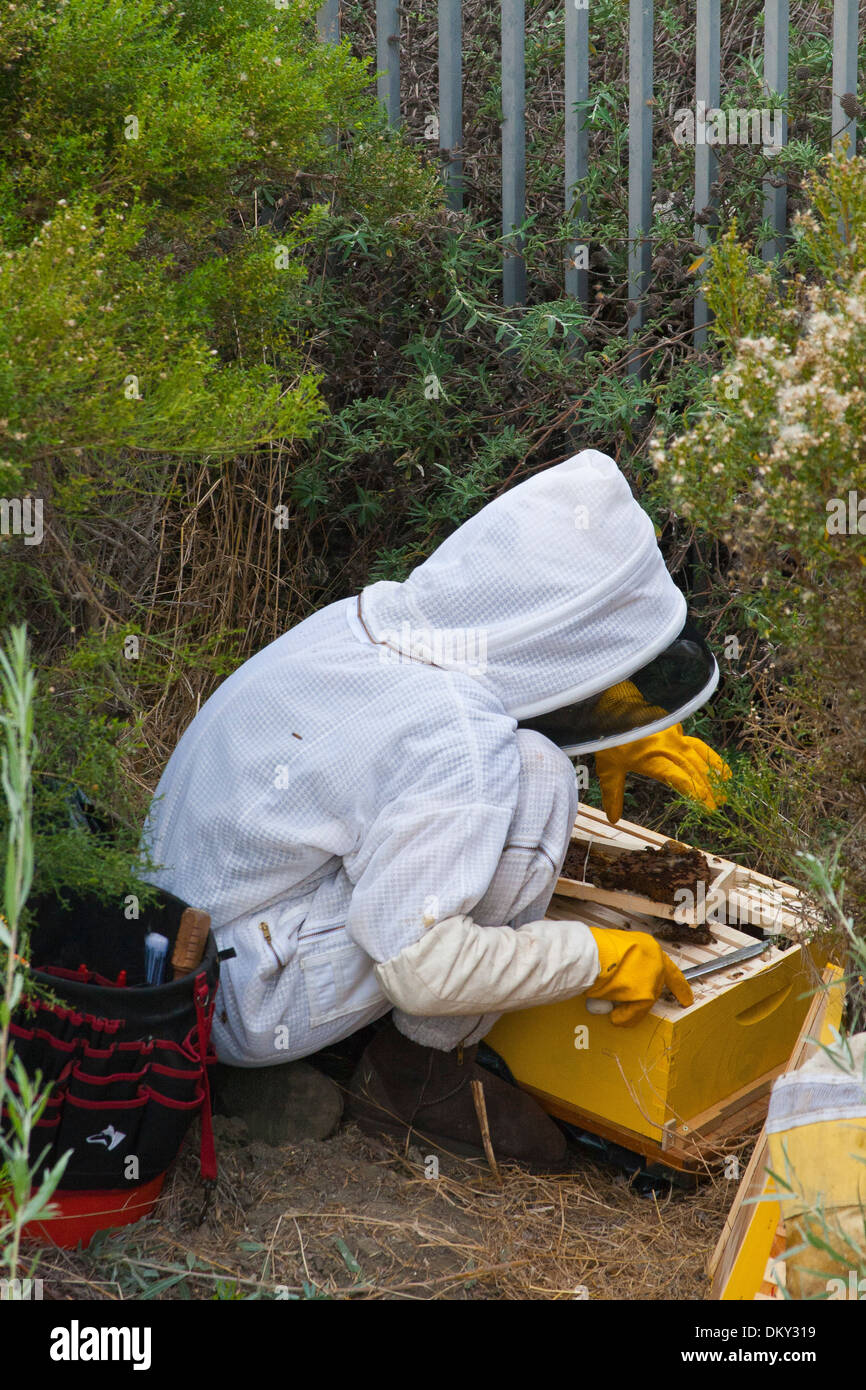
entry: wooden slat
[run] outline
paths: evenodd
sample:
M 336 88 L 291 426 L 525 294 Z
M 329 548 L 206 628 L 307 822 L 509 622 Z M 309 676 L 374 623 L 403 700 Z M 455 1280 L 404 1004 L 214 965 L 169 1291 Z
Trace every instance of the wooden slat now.
M 681 907 L 658 902 L 648 897 L 623 890 L 606 889 L 560 876 L 557 885 L 557 893 L 584 901 L 596 902 L 613 907 L 624 913 L 638 913 L 652 916 L 661 920 L 686 925 L 701 926 L 706 920 L 706 901 L 697 903 L 693 909 L 686 910 Z M 728 870 L 719 870 L 712 881 L 711 894 L 722 890 L 728 875 Z
M 682 1172 L 695 1173 L 707 1171 L 707 1164 L 730 1150 L 731 1139 L 761 1123 L 766 1114 L 770 1087 L 777 1071 L 755 1080 L 752 1095 L 740 1093 L 719 1105 L 712 1122 L 689 1134 L 666 1131 L 662 1142 L 640 1133 L 524 1082 L 520 1088 L 536 1098 L 548 1113 L 617 1144 L 647 1159 Z
M 579 810 L 575 822 L 575 828 L 593 832 L 599 835 L 622 843 L 627 847 L 642 847 L 648 844 L 661 845 L 667 842 L 671 837 L 623 819 L 619 820 L 615 826 L 610 824 L 603 810 L 582 804 Z
M 735 1118 L 739 1127 L 743 1129 L 742 1112 L 755 1106 L 755 1102 L 764 1101 L 764 1111 L 768 1103 L 770 1090 L 775 1079 L 785 1071 L 786 1067 L 784 1063 L 771 1069 L 761 1077 L 749 1083 L 719 1102 L 685 1120 L 673 1119 L 666 1124 L 661 1146 L 664 1150 L 674 1144 L 686 1145 L 704 1140 L 710 1135 L 717 1141 L 719 1129 L 722 1124 Z

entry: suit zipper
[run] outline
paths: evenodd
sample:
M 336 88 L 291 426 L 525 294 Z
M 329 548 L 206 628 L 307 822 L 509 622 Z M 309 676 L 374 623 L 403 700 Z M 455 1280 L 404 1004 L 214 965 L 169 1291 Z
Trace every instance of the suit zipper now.
M 282 968 L 283 964 L 278 955 L 273 944 L 268 923 L 261 920 L 259 926 L 266 942 L 279 966 Z

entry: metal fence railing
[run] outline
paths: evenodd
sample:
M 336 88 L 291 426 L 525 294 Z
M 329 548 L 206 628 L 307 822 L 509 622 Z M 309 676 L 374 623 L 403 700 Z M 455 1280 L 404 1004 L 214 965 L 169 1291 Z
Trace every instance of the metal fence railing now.
M 628 255 L 629 338 L 642 330 L 652 263 L 653 91 L 654 0 L 629 0 Z M 505 306 L 525 303 L 527 278 L 523 244 L 519 231 L 526 214 L 525 70 L 525 0 L 501 0 L 502 150 L 501 194 L 503 247 L 502 293 Z M 576 225 L 592 216 L 585 195 L 575 191 L 588 174 L 588 134 L 580 113 L 590 96 L 589 63 L 592 0 L 565 0 L 564 99 L 564 209 Z M 449 206 L 462 207 L 462 0 L 438 0 L 438 103 L 439 147 Z M 833 0 L 831 141 L 834 147 L 844 133 L 850 138 L 849 156 L 856 148 L 856 121 L 852 113 L 857 88 L 858 0 Z M 706 114 L 720 106 L 721 0 L 695 0 L 695 109 Z M 400 126 L 400 0 L 376 0 L 377 91 L 391 125 Z M 767 98 L 787 96 L 790 0 L 764 0 L 764 88 Z M 710 238 L 717 157 L 713 142 L 694 140 L 694 191 L 695 239 L 703 248 Z M 768 174 L 763 186 L 763 214 L 773 233 L 762 249 L 764 260 L 773 261 L 784 248 L 787 226 L 787 197 L 784 182 Z M 564 292 L 585 303 L 588 298 L 588 246 L 575 239 L 564 266 Z M 326 0 L 319 10 L 319 33 L 324 40 L 340 41 L 340 0 Z M 705 341 L 708 311 L 701 292 L 695 298 L 694 335 L 697 346 Z M 772 124 L 772 146 L 787 144 L 787 118 L 783 109 Z M 761 112 L 740 113 L 751 123 Z

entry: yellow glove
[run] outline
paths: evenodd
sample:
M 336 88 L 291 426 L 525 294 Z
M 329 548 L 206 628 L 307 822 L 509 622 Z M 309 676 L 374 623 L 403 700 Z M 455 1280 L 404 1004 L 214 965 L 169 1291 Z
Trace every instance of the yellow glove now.
M 648 933 L 589 927 L 598 948 L 600 969 L 596 983 L 585 993 L 587 998 L 608 1000 L 619 1006 L 614 1008 L 610 1016 L 611 1023 L 618 1026 L 629 1026 L 640 1022 L 650 1010 L 665 988 L 669 988 L 682 1007 L 689 1007 L 694 1001 L 692 990 L 680 970 L 661 948 L 655 938 Z
M 632 772 L 652 778 L 699 801 L 710 810 L 715 810 L 725 799 L 724 793 L 710 782 L 710 770 L 722 781 L 731 776 L 731 769 L 717 753 L 700 739 L 684 736 L 681 723 L 660 732 L 627 744 L 596 751 L 596 768 L 601 788 L 603 807 L 611 824 L 615 824 L 621 818 L 626 774 Z M 599 703 L 600 711 L 618 709 L 621 727 L 628 725 L 626 720 L 622 720 L 622 707 L 633 707 L 634 715 L 631 726 L 664 716 L 664 709 L 647 706 L 636 687 L 626 680 L 605 693 Z

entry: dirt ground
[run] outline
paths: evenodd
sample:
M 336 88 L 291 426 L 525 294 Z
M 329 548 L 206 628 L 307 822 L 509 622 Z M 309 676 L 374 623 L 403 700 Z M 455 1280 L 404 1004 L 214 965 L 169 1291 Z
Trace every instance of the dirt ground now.
M 193 1131 L 151 1218 L 110 1236 L 100 1236 L 88 1252 L 44 1251 L 39 1269 L 48 1297 L 59 1299 L 305 1299 L 514 1300 L 577 1299 L 650 1301 L 704 1299 L 708 1290 L 705 1267 L 738 1184 L 717 1174 L 685 1190 L 631 1175 L 578 1143 L 569 1150 L 569 1171 L 541 1178 L 513 1165 L 495 1174 L 485 1162 L 439 1157 L 439 1168 L 421 1149 L 368 1138 L 346 1122 L 329 1139 L 275 1147 L 251 1140 L 243 1119 L 215 1117 L 220 1172 L 207 1213 L 198 1172 L 197 1134 Z

